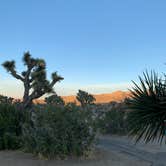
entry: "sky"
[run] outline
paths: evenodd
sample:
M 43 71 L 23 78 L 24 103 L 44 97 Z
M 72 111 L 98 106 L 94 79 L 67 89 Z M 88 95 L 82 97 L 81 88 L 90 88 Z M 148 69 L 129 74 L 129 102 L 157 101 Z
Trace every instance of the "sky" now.
M 60 95 L 71 95 L 76 93 L 78 89 L 82 89 L 94 94 L 97 93 L 109 93 L 116 90 L 126 90 L 132 86 L 131 80 L 137 81 L 137 77 L 144 71 L 153 69 L 160 73 L 165 72 L 166 52 L 166 1 L 164 0 L 83 0 L 0 0 L 0 63 L 12 59 L 16 61 L 17 70 L 20 72 L 25 69 L 21 60 L 24 52 L 29 51 L 33 56 L 45 59 L 47 63 L 48 79 L 52 72 L 56 71 L 65 78 L 62 82 L 55 85 L 56 92 Z M 0 66 L 0 94 L 16 97 L 21 97 L 23 90 L 22 84 L 18 81 L 14 79 Z

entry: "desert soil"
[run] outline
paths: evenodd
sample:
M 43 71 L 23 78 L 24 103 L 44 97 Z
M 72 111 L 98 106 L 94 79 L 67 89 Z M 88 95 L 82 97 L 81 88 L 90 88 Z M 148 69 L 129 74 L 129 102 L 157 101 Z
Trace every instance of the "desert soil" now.
M 102 136 L 99 140 L 97 147 L 93 155 L 92 154 L 90 158 L 84 158 L 76 159 L 72 158 L 64 160 L 41 160 L 35 157 L 31 154 L 24 153 L 19 151 L 1 151 L 0 154 L 0 166 L 164 166 L 166 162 L 165 158 L 166 154 L 166 149 L 164 145 L 160 146 L 156 143 L 151 143 L 147 145 L 140 143 L 136 145 L 135 145 L 133 141 L 126 137 L 112 136 Z

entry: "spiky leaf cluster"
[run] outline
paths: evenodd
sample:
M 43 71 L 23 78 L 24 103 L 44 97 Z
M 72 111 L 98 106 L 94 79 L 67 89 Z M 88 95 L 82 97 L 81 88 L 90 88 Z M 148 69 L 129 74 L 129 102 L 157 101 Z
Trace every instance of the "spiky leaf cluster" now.
M 164 122 L 166 119 L 166 81 L 164 77 L 164 79 L 159 77 L 155 72 L 150 72 L 152 73 L 145 72 L 144 74 L 143 72 L 143 77 L 139 77 L 140 83 L 141 84 L 135 84 L 137 83 L 133 82 L 135 86 L 133 87 L 131 91 L 132 97 L 128 102 L 129 107 L 131 111 L 128 116 L 128 121 L 129 125 L 130 135 L 134 136 L 138 142 L 140 139 L 144 139 L 145 142 L 153 141 L 157 139 L 158 141 L 162 141 L 163 140 L 166 128 L 165 127 Z

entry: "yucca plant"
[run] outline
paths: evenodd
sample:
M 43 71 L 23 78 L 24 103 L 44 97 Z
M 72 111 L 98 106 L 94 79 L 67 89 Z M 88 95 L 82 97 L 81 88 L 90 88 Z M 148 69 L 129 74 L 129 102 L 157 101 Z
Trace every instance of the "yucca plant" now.
M 162 142 L 163 138 L 164 138 L 165 132 L 166 129 L 164 125 L 164 121 L 166 120 L 166 82 L 165 75 L 163 79 L 163 77 L 159 77 L 157 73 L 153 72 L 149 73 L 147 71 L 143 73 L 143 77 L 139 76 L 140 84 L 136 84 L 133 80 L 134 86 L 130 91 L 132 96 L 128 103 L 128 106 L 131 110 L 128 115 L 129 133 L 131 135 L 135 137 L 137 142 L 141 139 L 143 139 L 146 143 L 157 140 L 158 142 Z

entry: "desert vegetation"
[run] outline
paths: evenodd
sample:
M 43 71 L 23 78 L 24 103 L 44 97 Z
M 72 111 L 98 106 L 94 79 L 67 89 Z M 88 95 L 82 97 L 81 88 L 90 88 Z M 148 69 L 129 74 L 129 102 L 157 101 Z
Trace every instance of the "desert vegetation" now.
M 0 150 L 11 149 L 21 149 L 26 152 L 30 152 L 43 158 L 49 158 L 71 156 L 80 156 L 91 150 L 95 142 L 96 137 L 96 133 L 103 134 L 107 134 L 130 135 L 135 137 L 137 141 L 143 138 L 147 142 L 157 138 L 161 142 L 165 133 L 165 129 L 164 125 L 166 118 L 165 112 L 166 100 L 166 84 L 165 77 L 160 77 L 154 72 L 149 73 L 147 72 L 143 73 L 143 77 L 139 77 L 140 81 L 140 84 L 133 82 L 135 86 L 131 91 L 131 97 L 124 100 L 125 101 L 100 104 L 94 103 L 95 99 L 94 96 L 85 91 L 79 90 L 78 91 L 76 98 L 80 104 L 72 103 L 65 103 L 62 97 L 57 95 L 53 88 L 55 84 L 64 79 L 55 72 L 52 75 L 52 82 L 48 81 L 46 77 L 46 64 L 44 60 L 32 57 L 28 51 L 23 57 L 23 62 L 27 69 L 20 75 L 16 70 L 14 61 L 6 61 L 3 65 L 8 72 L 15 78 L 21 80 L 24 86 L 24 93 L 22 101 L 5 96 L 0 95 Z M 45 94 L 49 95 L 45 99 L 45 103 L 41 104 L 34 104 L 33 100 L 39 98 Z
M 95 98 L 93 97 L 94 96 L 84 91 L 80 90 L 79 90 L 77 94 L 76 98 L 80 103 L 82 107 L 86 107 L 86 106 L 94 104 Z
M 50 96 L 45 98 L 45 101 L 47 105 L 58 106 L 56 107 L 60 106 L 58 107 L 63 107 L 65 104 L 64 99 L 63 101 L 62 97 L 61 97 L 56 94 L 54 94 Z
M 95 131 L 93 125 L 93 121 L 91 117 L 88 112 L 80 111 L 79 107 L 75 106 L 69 107 L 67 105 L 63 107 L 53 107 L 45 105 L 42 109 L 36 108 L 35 113 L 35 117 L 33 117 L 33 121 L 25 123 L 23 126 L 23 147 L 27 152 L 31 152 L 40 156 L 48 158 L 57 157 L 55 156 L 64 157 L 70 155 L 80 156 L 81 155 L 85 155 L 83 154 L 91 149 L 95 136 Z
M 21 111 L 17 110 L 15 106 L 11 104 L 5 102 L 0 104 L 0 150 L 11 149 L 17 149 L 21 147 L 20 140 L 21 140 L 22 130 L 22 124 L 24 120 L 25 122 L 26 111 Z
M 24 87 L 24 92 L 22 105 L 23 109 L 30 108 L 34 99 L 37 99 L 43 96 L 44 94 L 54 92 L 53 87 L 56 83 L 64 79 L 60 76 L 57 73 L 57 72 L 52 73 L 52 80 L 51 82 L 47 80 L 46 75 L 46 64 L 44 60 L 42 59 L 37 58 L 33 58 L 29 52 L 26 52 L 23 57 L 23 62 L 27 69 L 20 74 L 16 71 L 15 61 L 7 61 L 2 64 L 5 69 L 15 78 L 19 80 L 23 83 Z
M 124 102 L 116 103 L 118 102 L 113 102 L 106 104 L 98 106 L 97 106 L 98 111 L 96 121 L 97 127 L 100 132 L 100 133 L 105 134 L 111 134 L 122 135 L 126 135 L 128 132 L 128 124 L 126 118 L 128 113 L 126 110 L 127 106 L 125 102 L 123 101 Z
M 164 76 L 160 76 L 156 73 L 154 72 L 150 72 L 152 73 L 145 72 L 144 74 L 143 72 L 143 77 L 139 77 L 140 83 L 138 84 L 134 82 L 133 82 L 135 86 L 133 88 L 131 91 L 132 95 L 132 98 L 128 101 L 128 105 L 131 111 L 130 112 L 128 116 L 129 132 L 130 135 L 135 137 L 138 142 L 140 139 L 144 139 L 145 142 L 153 141 L 157 139 L 160 143 L 163 139 L 165 134 L 166 127 L 165 129 L 166 111 L 166 83 L 165 74 Z
M 94 100 L 92 96 L 80 90 L 79 93 L 86 95 L 80 97 L 80 101 L 83 105 L 79 106 L 74 103 L 70 103 L 66 104 L 61 97 L 54 92 L 53 87 L 57 82 L 62 80 L 63 78 L 56 73 L 56 72 L 52 74 L 52 80 L 50 83 L 46 78 L 46 64 L 44 60 L 40 59 L 34 59 L 28 52 L 23 55 L 23 61 L 27 68 L 27 70 L 20 75 L 16 72 L 15 67 L 15 61 L 6 61 L 3 65 L 8 72 L 14 77 L 22 81 L 24 86 L 24 92 L 23 101 L 19 101 L 5 96 L 0 96 L 0 150 L 9 149 L 21 149 L 27 152 L 30 152 L 36 155 L 44 158 L 63 157 L 73 155 L 78 156 L 83 155 L 87 152 L 91 150 L 95 141 L 96 131 L 91 111 L 87 111 L 87 109 L 82 108 L 90 104 Z M 33 100 L 39 98 L 45 94 L 52 94 L 45 98 L 45 104 L 33 104 Z
M 147 71 L 143 73 L 143 76 L 139 76 L 139 83 L 133 82 L 134 86 L 130 91 L 131 95 L 122 102 L 117 104 L 112 102 L 111 107 L 109 107 L 102 109 L 104 113 L 100 113 L 98 120 L 100 130 L 105 133 L 116 134 L 125 134 L 134 138 L 136 142 L 143 140 L 147 143 L 154 141 L 162 142 L 165 136 L 165 132 L 166 128 L 165 126 L 166 120 L 166 113 L 165 115 L 166 107 L 166 78 L 165 74 L 161 76 L 154 71 L 149 72 Z

